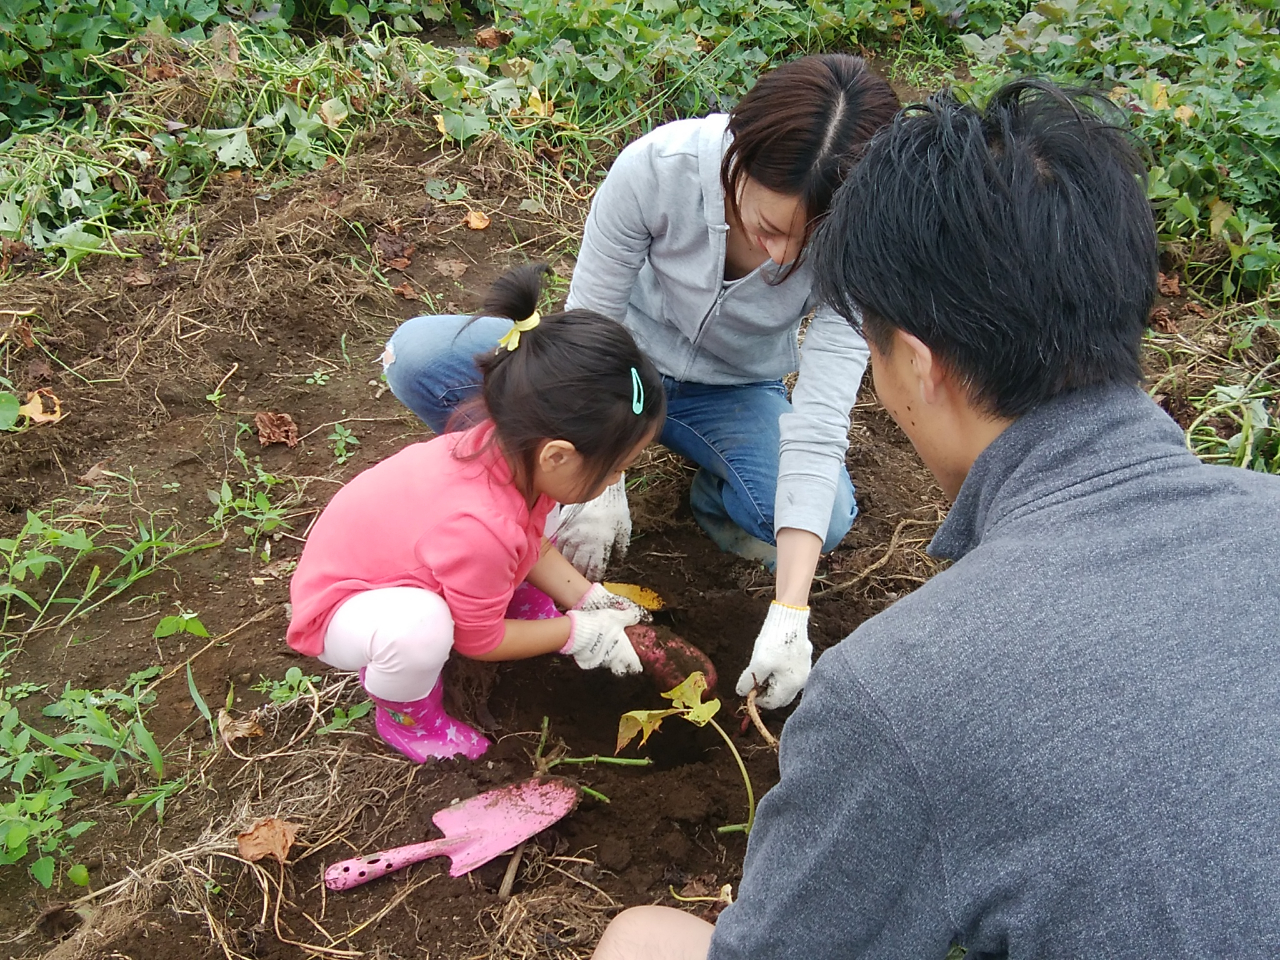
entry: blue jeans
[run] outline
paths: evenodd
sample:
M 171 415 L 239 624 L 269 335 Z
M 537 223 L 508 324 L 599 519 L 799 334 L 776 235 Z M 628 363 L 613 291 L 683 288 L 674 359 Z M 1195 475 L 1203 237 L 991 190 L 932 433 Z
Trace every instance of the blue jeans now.
M 728 386 L 681 382 L 664 376 L 668 416 L 658 442 L 700 465 L 690 493 L 691 507 L 701 526 L 724 548 L 715 530 L 728 521 L 757 540 L 775 544 L 773 513 L 779 465 L 779 417 L 791 409 L 783 383 L 776 381 Z M 509 320 L 484 317 L 468 324 L 464 316 L 421 316 L 406 321 L 393 333 L 384 356 L 384 369 L 391 392 L 437 433 L 444 432 L 455 408 L 480 394 L 480 377 L 472 357 L 492 348 L 511 325 Z M 824 540 L 823 552 L 833 549 L 850 529 L 857 510 L 853 486 L 846 471 L 841 471 L 832 518 Z

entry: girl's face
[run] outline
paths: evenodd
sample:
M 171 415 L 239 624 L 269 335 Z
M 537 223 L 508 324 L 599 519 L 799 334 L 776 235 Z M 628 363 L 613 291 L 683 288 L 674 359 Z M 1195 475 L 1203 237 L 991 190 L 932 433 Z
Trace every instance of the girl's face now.
M 589 469 L 584 458 L 569 441 L 558 439 L 544 441 L 537 458 L 533 486 L 536 493 L 565 504 L 583 503 L 594 499 L 619 480 L 624 470 L 632 464 L 655 436 L 656 428 L 648 433 L 626 456 L 621 463 L 594 488 L 586 488 L 594 471 Z
M 791 263 L 799 256 L 803 246 L 807 217 L 800 197 L 776 192 L 764 186 L 751 177 L 744 177 L 738 198 L 738 207 L 741 224 L 751 245 L 767 254 L 771 260 L 781 266 Z

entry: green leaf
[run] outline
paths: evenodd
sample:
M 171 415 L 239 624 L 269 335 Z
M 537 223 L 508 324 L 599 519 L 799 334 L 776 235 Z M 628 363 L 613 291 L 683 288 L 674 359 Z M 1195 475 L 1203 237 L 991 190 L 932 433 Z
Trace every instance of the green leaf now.
M 87 867 L 83 864 L 76 864 L 67 869 L 67 876 L 70 882 L 78 886 L 85 887 L 89 886 L 90 878 Z
M 0 430 L 13 430 L 19 418 L 20 401 L 15 395 L 5 392 L 0 392 Z
M 164 616 L 157 624 L 153 632 L 153 637 L 157 639 L 166 638 L 175 634 L 183 631 L 185 623 L 184 619 L 181 615 Z
M 158 779 L 163 777 L 164 764 L 163 757 L 152 735 L 141 720 L 135 720 L 132 725 L 134 738 L 142 748 L 151 764 L 153 772 Z
M 190 663 L 189 661 L 186 668 L 189 692 L 195 705 L 202 716 L 210 725 L 212 730 L 213 722 L 212 715 L 203 697 L 201 696 L 195 683 Z
M 55 862 L 51 856 L 43 856 L 30 865 L 30 871 L 33 877 L 46 889 L 50 888 L 54 876 Z

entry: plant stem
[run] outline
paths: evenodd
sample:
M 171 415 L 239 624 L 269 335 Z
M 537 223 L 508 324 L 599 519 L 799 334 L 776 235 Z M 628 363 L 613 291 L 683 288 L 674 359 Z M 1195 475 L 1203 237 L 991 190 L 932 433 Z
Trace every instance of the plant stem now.
M 730 738 L 721 726 L 713 719 L 709 719 L 710 725 L 718 732 L 729 748 L 737 764 L 743 778 L 748 800 L 748 816 L 745 824 L 733 825 L 718 828 L 718 832 L 735 832 L 739 830 L 749 835 L 754 822 L 755 807 L 754 792 L 744 761 Z
M 586 757 L 561 757 L 546 764 L 548 769 L 560 764 L 578 764 L 599 763 L 623 766 L 650 766 L 653 762 L 652 758 L 622 758 L 594 755 Z
M 579 784 L 579 788 L 583 794 L 587 795 L 607 804 L 612 802 L 609 798 L 603 794 L 588 787 Z

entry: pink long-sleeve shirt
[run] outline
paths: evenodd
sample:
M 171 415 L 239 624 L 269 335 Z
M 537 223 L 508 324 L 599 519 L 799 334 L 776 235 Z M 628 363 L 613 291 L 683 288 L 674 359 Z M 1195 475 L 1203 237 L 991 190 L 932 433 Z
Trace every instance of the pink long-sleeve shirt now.
M 508 463 L 492 440 L 492 425 L 487 423 L 464 432 L 444 435 L 412 445 L 355 477 L 337 493 L 314 524 L 291 582 L 292 617 L 287 634 L 288 645 L 309 656 L 321 654 L 329 620 L 342 601 L 359 592 L 382 587 L 416 586 L 438 593 L 447 603 L 455 623 L 454 646 L 462 655 L 477 656 L 497 648 L 504 636 L 504 613 L 515 589 L 538 560 L 545 523 L 554 501 L 542 495 L 531 508 L 514 484 Z M 473 452 L 489 444 L 474 460 L 454 456 Z

